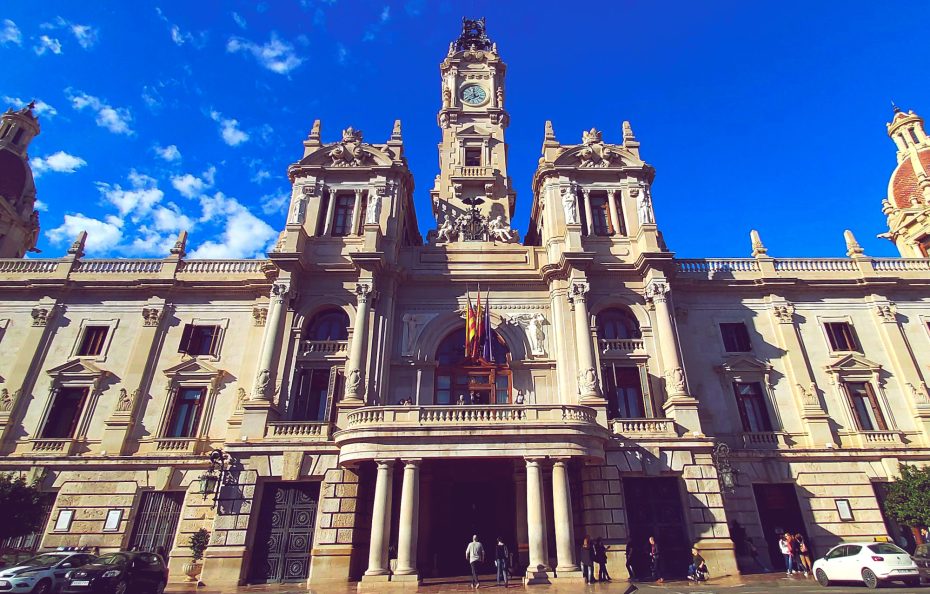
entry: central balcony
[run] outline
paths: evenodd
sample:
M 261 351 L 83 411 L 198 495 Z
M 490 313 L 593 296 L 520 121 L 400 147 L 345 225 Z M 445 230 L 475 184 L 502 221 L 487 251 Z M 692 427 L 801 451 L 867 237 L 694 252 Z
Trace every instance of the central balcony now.
M 365 407 L 349 414 L 345 428 L 332 436 L 340 449 L 340 462 L 348 463 L 385 458 L 511 457 L 578 456 L 594 460 L 603 460 L 604 444 L 608 437 L 607 428 L 598 422 L 597 412 L 589 407 L 573 405 L 492 405 L 408 406 Z
M 494 168 L 489 166 L 457 166 L 453 168 L 452 179 L 457 180 L 461 179 L 468 180 L 473 180 L 477 179 L 490 180 L 494 180 Z

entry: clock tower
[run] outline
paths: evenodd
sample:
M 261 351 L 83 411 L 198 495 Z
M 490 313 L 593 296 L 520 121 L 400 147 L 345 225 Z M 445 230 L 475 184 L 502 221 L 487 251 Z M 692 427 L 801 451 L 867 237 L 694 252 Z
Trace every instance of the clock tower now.
M 505 94 L 504 79 L 506 67 L 499 56 L 496 45 L 487 37 L 484 18 L 476 20 L 463 19 L 461 36 L 449 46 L 448 54 L 440 65 L 442 106 L 438 114 L 438 123 L 442 131 L 442 141 L 439 145 L 440 172 L 431 193 L 434 215 L 439 226 L 438 241 L 514 241 L 517 235 L 510 228 L 516 198 L 507 171 L 507 146 L 503 135 L 510 119 L 504 107 Z

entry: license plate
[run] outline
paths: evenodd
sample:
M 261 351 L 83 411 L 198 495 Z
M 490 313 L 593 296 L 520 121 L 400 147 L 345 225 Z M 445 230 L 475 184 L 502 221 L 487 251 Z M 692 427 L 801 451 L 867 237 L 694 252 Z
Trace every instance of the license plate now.
M 90 584 L 89 580 L 73 580 L 70 585 L 73 586 L 89 586 Z

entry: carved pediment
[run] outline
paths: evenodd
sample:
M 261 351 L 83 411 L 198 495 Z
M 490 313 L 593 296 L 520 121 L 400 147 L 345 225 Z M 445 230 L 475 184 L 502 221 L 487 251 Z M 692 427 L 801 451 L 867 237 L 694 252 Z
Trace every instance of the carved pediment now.
M 743 354 L 729 357 L 722 363 L 716 367 L 719 372 L 729 374 L 740 374 L 753 373 L 766 374 L 770 373 L 773 369 L 771 365 L 750 355 Z
M 470 124 L 463 127 L 457 131 L 457 136 L 461 137 L 466 136 L 477 136 L 486 137 L 491 135 L 491 131 L 489 129 L 476 124 Z
M 299 166 L 314 166 L 348 168 L 355 167 L 387 166 L 392 164 L 392 158 L 375 145 L 356 143 L 334 143 L 321 148 L 305 157 L 299 162 Z
M 46 371 L 56 382 L 61 383 L 65 382 L 74 383 L 97 383 L 111 372 L 102 369 L 95 365 L 91 362 L 83 359 L 74 359 Z
M 226 371 L 217 368 L 204 361 L 196 359 L 189 359 L 164 370 L 164 374 L 176 382 L 185 382 L 212 383 L 220 381 L 225 376 Z
M 861 373 L 878 374 L 881 370 L 882 366 L 866 358 L 865 356 L 858 353 L 851 353 L 842 356 L 834 360 L 825 366 L 826 371 L 833 374 L 852 373 L 858 372 Z
M 609 145 L 602 142 L 592 143 L 566 147 L 554 161 L 554 166 L 567 166 L 596 169 L 601 168 L 613 168 L 631 165 L 641 165 L 641 161 L 623 147 L 619 145 Z

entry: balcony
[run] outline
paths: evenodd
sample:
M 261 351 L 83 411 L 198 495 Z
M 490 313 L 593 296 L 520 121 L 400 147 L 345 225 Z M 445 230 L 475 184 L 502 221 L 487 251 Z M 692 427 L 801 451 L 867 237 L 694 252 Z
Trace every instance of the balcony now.
M 616 436 L 621 437 L 631 437 L 639 439 L 658 438 L 673 438 L 678 436 L 673 419 L 663 418 L 639 418 L 637 419 L 612 419 L 610 422 L 611 433 Z
M 186 455 L 190 455 L 202 453 L 201 441 L 196 438 L 172 438 L 163 437 L 154 439 L 154 452 L 161 454 L 170 454 L 174 455 L 179 454 Z
M 452 179 L 463 179 L 472 180 L 476 179 L 493 180 L 495 175 L 494 168 L 489 166 L 456 166 L 453 170 Z
M 344 463 L 386 457 L 411 456 L 421 458 L 456 457 L 506 457 L 579 456 L 595 460 L 602 460 L 607 431 L 598 421 L 596 411 L 588 407 L 571 405 L 460 405 L 456 406 L 392 406 L 363 408 L 349 414 L 345 429 L 336 432 L 333 437 L 340 450 L 340 461 Z
M 787 437 L 784 432 L 770 431 L 765 432 L 747 432 L 740 434 L 744 449 L 778 449 L 788 447 Z
M 900 431 L 862 431 L 858 433 L 860 446 L 864 448 L 877 448 L 900 447 L 905 445 Z
M 599 343 L 602 354 L 607 356 L 618 355 L 645 354 L 644 343 L 643 339 L 601 339 Z
M 269 422 L 266 427 L 265 440 L 286 441 L 313 442 L 323 442 L 328 441 L 330 434 L 330 424 L 326 422 L 280 421 L 282 422 Z
M 347 357 L 348 341 L 342 340 L 328 340 L 324 341 L 310 340 L 301 340 L 298 356 L 302 358 L 332 358 Z
M 58 438 L 54 439 L 48 438 L 39 438 L 32 440 L 32 452 L 37 455 L 64 456 L 70 455 L 73 443 L 73 440 L 69 438 Z

